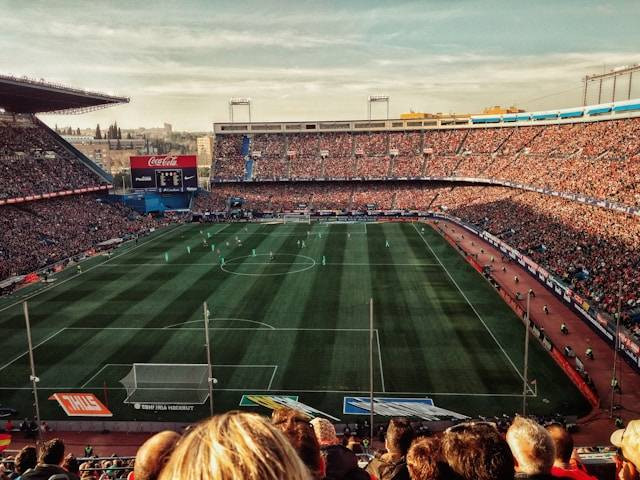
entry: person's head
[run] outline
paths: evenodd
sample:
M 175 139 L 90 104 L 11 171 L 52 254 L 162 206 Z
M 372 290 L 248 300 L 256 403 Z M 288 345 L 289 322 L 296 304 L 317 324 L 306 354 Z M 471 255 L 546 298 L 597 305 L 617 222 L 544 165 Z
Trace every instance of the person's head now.
M 90 462 L 83 462 L 79 467 L 80 478 L 91 478 L 93 477 L 93 473 L 90 469 L 92 466 Z
M 37 452 L 35 446 L 24 446 L 20 451 L 15 458 L 15 471 L 20 474 L 24 473 L 27 469 L 34 468 L 37 464 Z
M 463 423 L 450 428 L 442 435 L 442 450 L 443 458 L 455 473 L 466 480 L 509 480 L 514 478 L 514 461 L 509 447 L 494 425 L 485 423 Z
M 172 431 L 163 431 L 154 435 L 141 445 L 136 454 L 135 469 L 135 478 L 139 480 L 153 480 L 157 479 L 160 472 L 165 465 L 180 439 L 180 435 Z
M 272 412 L 271 422 L 281 431 L 285 431 L 289 429 L 293 429 L 296 424 L 309 424 L 311 419 L 310 417 L 301 411 L 286 407 L 284 408 L 274 409 Z
M 69 472 L 77 475 L 79 472 L 79 463 L 76 457 L 71 453 L 64 457 L 62 464 L 62 468 Z
M 408 451 L 414 436 L 414 433 L 410 423 L 406 418 L 399 417 L 391 419 L 387 431 L 385 439 L 385 447 L 389 453 L 401 455 L 406 455 Z
M 314 418 L 311 422 L 316 436 L 321 447 L 335 445 L 339 443 L 334 425 L 328 420 L 323 418 Z
M 314 478 L 324 478 L 325 466 L 322 456 L 319 444 L 314 431 L 310 424 L 299 423 L 283 432 L 288 438 L 300 458 L 310 471 Z
M 456 476 L 444 460 L 442 456 L 440 439 L 433 437 L 420 437 L 413 442 L 407 454 L 406 460 L 409 473 L 411 480 L 446 480 L 456 478 Z
M 514 458 L 517 472 L 532 475 L 549 473 L 554 462 L 555 456 L 555 449 L 553 441 L 549 432 L 536 422 L 530 419 L 518 416 L 514 420 L 512 424 L 507 431 L 506 438 Z
M 283 408 L 272 411 L 272 424 L 285 434 L 304 463 L 315 477 L 322 477 L 324 466 L 320 450 L 320 446 L 309 417 L 304 413 L 294 409 L 287 408 Z
M 625 460 L 627 462 L 632 464 L 636 472 L 640 472 L 640 420 L 631 420 L 626 427 L 627 428 L 617 430 L 612 434 L 610 439 L 611 443 L 620 449 Z
M 566 428 L 559 424 L 553 424 L 546 427 L 553 441 L 555 449 L 555 457 L 554 464 L 568 464 L 571 458 L 574 446 L 573 438 Z
M 178 478 L 182 480 L 220 480 L 233 479 L 258 480 L 279 480 L 285 478 L 292 480 L 307 480 L 311 478 L 308 470 L 298 456 L 286 437 L 265 418 L 256 414 L 236 412 L 230 412 L 211 418 L 199 424 L 182 438 L 159 476 L 159 480 L 172 480 Z
M 43 464 L 57 465 L 61 464 L 64 458 L 65 448 L 64 443 L 60 438 L 56 438 L 51 440 L 44 443 L 41 449 L 39 458 L 39 462 Z

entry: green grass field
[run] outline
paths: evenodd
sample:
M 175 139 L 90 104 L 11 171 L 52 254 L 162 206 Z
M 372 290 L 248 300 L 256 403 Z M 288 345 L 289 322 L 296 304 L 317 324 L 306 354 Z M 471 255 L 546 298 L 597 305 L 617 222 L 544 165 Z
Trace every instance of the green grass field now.
M 23 416 L 32 415 L 27 344 L 21 300 L 28 297 L 43 418 L 64 419 L 64 413 L 48 396 L 61 391 L 91 391 L 103 398 L 106 384 L 113 420 L 191 420 L 208 415 L 208 404 L 197 406 L 193 412 L 144 412 L 124 403 L 127 393 L 119 380 L 129 373 L 132 363 L 205 363 L 202 301 L 207 301 L 211 312 L 212 363 L 217 380 L 214 400 L 217 411 L 237 408 L 242 394 L 263 393 L 298 395 L 300 401 L 347 421 L 353 419 L 342 413 L 343 396 L 367 394 L 369 386 L 369 299 L 373 297 L 375 330 L 374 370 L 376 395 L 392 397 L 431 397 L 436 405 L 469 415 L 512 413 L 521 408 L 524 326 L 481 276 L 430 227 L 412 223 L 364 224 L 313 224 L 220 224 L 171 226 L 140 241 L 120 247 L 110 258 L 99 256 L 85 262 L 80 276 L 72 268 L 58 275 L 54 284 L 32 287 L 0 303 L 0 404 L 17 407 Z M 529 378 L 537 380 L 537 393 L 528 399 L 529 410 L 538 413 L 584 414 L 590 407 L 545 351 L 532 339 Z M 226 263 L 221 269 L 219 255 L 201 242 L 208 232 Z

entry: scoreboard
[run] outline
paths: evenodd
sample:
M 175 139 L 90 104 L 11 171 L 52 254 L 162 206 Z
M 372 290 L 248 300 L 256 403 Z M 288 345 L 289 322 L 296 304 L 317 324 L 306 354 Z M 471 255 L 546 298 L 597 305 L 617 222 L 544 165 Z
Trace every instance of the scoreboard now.
M 183 185 L 182 170 L 176 169 L 169 170 L 155 170 L 156 180 L 156 187 L 159 189 L 182 189 Z
M 167 155 L 157 155 L 153 156 L 130 156 L 132 186 L 135 189 L 163 192 L 188 192 L 197 190 L 197 157 L 193 155 L 181 155 L 177 156 Z

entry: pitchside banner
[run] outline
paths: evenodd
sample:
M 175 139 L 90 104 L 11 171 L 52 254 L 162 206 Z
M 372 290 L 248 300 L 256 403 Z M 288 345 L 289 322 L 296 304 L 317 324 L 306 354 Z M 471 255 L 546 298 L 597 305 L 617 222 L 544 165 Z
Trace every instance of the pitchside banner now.
M 197 157 L 193 155 L 154 155 L 152 156 L 134 156 L 130 157 L 132 184 L 133 189 L 151 190 L 162 192 L 188 192 L 197 190 Z

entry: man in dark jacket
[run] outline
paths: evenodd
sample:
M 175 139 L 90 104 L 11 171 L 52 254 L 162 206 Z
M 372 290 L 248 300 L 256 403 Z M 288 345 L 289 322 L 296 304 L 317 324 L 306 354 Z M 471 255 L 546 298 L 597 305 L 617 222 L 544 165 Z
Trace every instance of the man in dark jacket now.
M 29 470 L 22 475 L 22 480 L 47 480 L 54 475 L 64 475 L 70 480 L 79 480 L 76 475 L 63 469 L 60 465 L 64 459 L 65 447 L 61 439 L 56 438 L 47 442 L 45 442 L 40 452 L 39 461 L 35 468 Z
M 366 470 L 380 480 L 410 480 L 409 474 L 406 462 L 406 456 L 414 436 L 414 433 L 410 423 L 406 418 L 395 418 L 390 421 L 385 440 L 385 445 L 387 452 L 374 458 L 368 466 Z
M 335 427 L 327 420 L 323 418 L 315 418 L 311 422 L 316 436 L 320 445 L 325 464 L 325 480 L 369 480 L 369 476 L 365 471 L 358 467 L 356 455 L 352 451 L 340 444 L 336 434 Z

